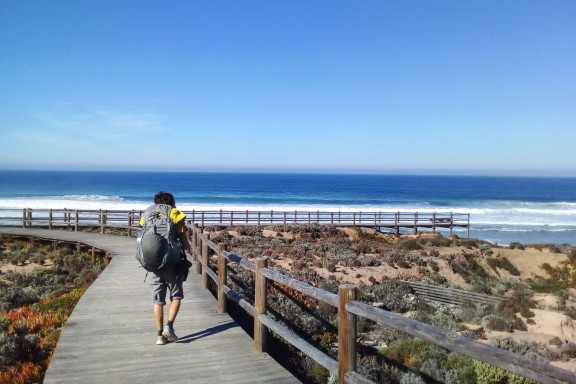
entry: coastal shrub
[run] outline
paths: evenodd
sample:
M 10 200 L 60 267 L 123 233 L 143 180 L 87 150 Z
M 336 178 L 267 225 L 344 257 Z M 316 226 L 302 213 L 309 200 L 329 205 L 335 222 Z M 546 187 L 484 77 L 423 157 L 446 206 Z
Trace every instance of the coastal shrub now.
M 481 254 L 489 256 L 493 254 L 493 252 L 492 247 L 488 244 L 481 244 L 479 247 Z
M 440 305 L 433 314 L 430 318 L 431 324 L 448 330 L 456 330 L 458 322 L 458 317 L 452 307 L 448 305 Z
M 566 289 L 566 284 L 560 281 L 552 279 L 547 279 L 540 277 L 532 278 L 527 279 L 531 289 L 537 293 L 557 293 L 562 291 Z
M 533 381 L 522 377 L 512 373 L 510 373 L 492 365 L 477 360 L 473 360 L 473 365 L 475 370 L 477 382 L 479 384 L 492 384 L 496 383 L 517 384 L 538 384 Z
M 444 237 L 438 237 L 434 238 L 423 239 L 424 242 L 425 240 L 425 245 L 431 246 L 434 247 L 448 247 L 452 245 L 452 240 L 448 238 Z
M 565 360 L 576 358 L 576 345 L 575 343 L 570 342 L 561 345 L 560 350 L 561 359 L 567 361 Z
M 487 315 L 482 321 L 482 326 L 490 330 L 508 332 L 512 332 L 514 328 L 514 322 L 507 319 L 503 317 L 495 315 Z
M 408 239 L 400 241 L 396 244 L 396 248 L 403 250 L 410 251 L 422 249 L 421 245 L 415 240 L 413 239 Z
M 34 363 L 40 362 L 46 358 L 46 351 L 43 350 L 40 345 L 40 340 L 38 336 L 30 334 L 17 334 L 1 332 L 0 335 L 0 367 L 3 370 L 20 362 L 28 361 Z
M 518 341 L 510 337 L 497 336 L 490 339 L 490 344 L 501 349 L 503 349 L 519 354 L 524 355 L 537 356 L 539 352 L 539 344 L 535 342 L 531 341 L 524 340 Z M 542 359 L 539 360 L 543 361 Z
M 21 287 L 7 286 L 2 288 L 0 292 L 0 310 L 5 311 L 14 308 L 37 302 L 40 298 L 39 291 L 32 287 Z
M 260 227 L 256 226 L 240 226 L 238 227 L 233 227 L 232 230 L 235 230 L 239 235 L 244 236 L 260 237 L 262 235 L 262 231 Z
M 492 258 L 487 259 L 488 265 L 498 274 L 498 269 L 502 269 L 508 272 L 514 276 L 520 276 L 520 271 L 510 262 L 508 258 L 504 257 Z
M 386 348 L 382 352 L 384 356 L 393 361 L 406 367 L 418 369 L 420 365 L 417 357 L 424 355 L 429 347 L 429 344 L 421 339 L 417 338 L 408 338 L 406 339 L 400 340 Z
M 518 242 L 511 242 L 509 246 L 510 249 L 514 249 L 523 250 L 525 249 L 524 245 Z
M 373 286 L 370 292 L 374 295 L 375 301 L 382 302 L 387 310 L 402 313 L 414 309 L 415 301 L 411 299 L 412 297 L 412 289 L 407 284 L 397 280 L 386 280 L 379 284 Z
M 462 239 L 458 240 L 458 245 L 466 247 L 470 249 L 479 247 L 479 241 L 475 239 Z
M 421 377 L 416 374 L 412 372 L 408 372 L 404 374 L 400 380 L 400 384 L 426 384 L 426 383 Z

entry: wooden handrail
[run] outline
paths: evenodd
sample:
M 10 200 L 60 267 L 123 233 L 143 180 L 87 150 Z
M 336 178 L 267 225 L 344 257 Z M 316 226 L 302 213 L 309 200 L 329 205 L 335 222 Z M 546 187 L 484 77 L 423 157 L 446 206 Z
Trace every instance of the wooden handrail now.
M 465 213 L 443 212 L 424 213 L 420 212 L 356 212 L 292 211 L 227 211 L 223 210 L 213 211 L 201 211 L 193 210 L 184 212 L 187 216 L 187 223 L 192 224 L 197 224 L 202 227 L 209 226 L 221 226 L 246 225 L 255 226 L 301 224 L 327 224 L 337 226 L 359 226 L 393 230 L 397 234 L 401 228 L 411 229 L 414 234 L 421 228 L 430 230 L 447 229 L 451 235 L 454 229 L 470 229 L 470 215 Z M 144 211 L 130 210 L 123 210 L 43 209 L 24 208 L 19 216 L 14 216 L 19 211 L 12 209 L 0 209 L 0 225 L 8 226 L 37 227 L 57 228 L 61 227 L 72 228 L 77 231 L 84 227 L 99 227 L 101 233 L 105 233 L 106 229 L 115 228 L 122 228 L 127 230 L 127 235 L 132 237 L 139 228 L 139 220 Z
M 265 351 L 265 341 L 268 330 L 272 331 L 337 376 L 339 383 L 371 383 L 368 379 L 362 377 L 356 371 L 356 315 L 387 325 L 392 328 L 420 338 L 428 342 L 484 362 L 541 383 L 576 383 L 576 375 L 566 370 L 544 363 L 538 363 L 521 355 L 473 340 L 444 329 L 356 301 L 355 286 L 341 285 L 337 295 L 285 275 L 266 266 L 266 259 L 257 259 L 253 264 L 241 256 L 226 252 L 220 252 L 223 257 L 255 273 L 256 284 L 255 289 L 254 308 L 244 301 L 244 306 L 250 309 L 246 312 L 254 317 L 254 350 Z M 273 281 L 320 301 L 338 308 L 338 361 L 333 359 L 270 317 L 266 313 L 267 281 Z M 218 252 L 219 246 L 207 240 L 198 225 L 191 225 L 191 232 L 214 252 Z M 208 274 L 216 284 L 224 280 L 208 269 L 207 258 L 202 257 L 202 274 Z M 232 294 L 230 288 L 226 287 L 227 297 L 235 296 L 238 303 L 241 299 L 238 293 Z M 218 287 L 218 292 L 223 288 Z

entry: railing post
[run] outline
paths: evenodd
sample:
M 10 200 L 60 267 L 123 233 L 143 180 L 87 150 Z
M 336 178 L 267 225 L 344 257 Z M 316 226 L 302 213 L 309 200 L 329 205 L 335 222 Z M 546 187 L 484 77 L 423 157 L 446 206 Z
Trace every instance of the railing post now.
M 432 219 L 432 227 L 433 231 L 436 231 L 436 212 L 433 212 Z
M 78 210 L 75 210 L 75 214 L 74 231 L 76 232 L 78 231 L 79 223 L 79 219 Z
M 191 255 L 192 253 L 192 259 L 194 263 L 197 263 L 197 255 L 198 235 L 198 228 L 196 224 L 192 223 L 192 250 Z
M 197 252 L 198 252 L 197 256 L 197 260 L 196 267 L 195 269 L 197 274 L 201 274 L 202 272 L 202 258 L 203 238 L 200 232 L 198 232 L 197 235 L 197 242 L 198 248 L 196 248 Z
M 225 313 L 227 309 L 227 297 L 224 291 L 224 287 L 227 283 L 227 266 L 228 260 L 225 258 L 223 253 L 226 251 L 226 245 L 223 243 L 219 243 L 218 246 L 218 292 L 217 313 Z
M 346 304 L 351 301 L 356 300 L 357 294 L 357 290 L 356 286 L 349 284 L 339 285 L 338 330 L 338 380 L 339 384 L 345 384 L 345 376 L 348 372 L 356 370 L 356 315 L 346 312 Z
M 418 212 L 416 211 L 414 215 L 414 224 L 413 233 L 415 234 L 417 233 L 418 219 Z
M 100 223 L 100 233 L 103 234 L 104 234 L 104 211 L 100 209 L 100 219 L 99 217 Z
M 450 215 L 450 235 L 454 234 L 453 233 L 453 213 L 451 210 Z
M 259 271 L 263 268 L 267 268 L 268 262 L 268 258 L 259 258 L 255 260 L 255 303 L 254 307 L 255 311 L 254 318 L 254 348 L 256 352 L 266 352 L 266 347 L 267 329 L 264 324 L 261 323 L 259 319 L 259 315 L 265 315 L 266 311 L 267 291 L 267 281 L 266 277 L 262 276 Z
M 22 215 L 22 227 L 25 228 L 26 228 L 27 211 L 27 209 L 25 208 L 23 208 Z
M 132 229 L 134 214 L 134 210 L 130 211 L 132 212 L 128 212 L 128 228 L 127 233 L 128 237 L 132 236 Z
M 203 288 L 208 288 L 208 276 L 207 272 L 208 266 L 208 260 L 209 250 L 207 242 L 207 234 L 204 235 L 204 239 L 202 242 L 202 273 L 201 277 L 202 285 Z
M 51 208 L 49 211 L 48 228 L 51 229 L 52 229 L 53 210 Z

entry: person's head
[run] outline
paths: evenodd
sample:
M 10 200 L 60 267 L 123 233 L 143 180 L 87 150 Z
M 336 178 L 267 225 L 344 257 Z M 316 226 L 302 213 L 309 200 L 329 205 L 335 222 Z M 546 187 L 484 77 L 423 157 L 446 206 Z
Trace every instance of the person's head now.
M 174 207 L 176 206 L 174 196 L 168 192 L 160 191 L 154 197 L 154 203 L 157 204 L 165 204 Z

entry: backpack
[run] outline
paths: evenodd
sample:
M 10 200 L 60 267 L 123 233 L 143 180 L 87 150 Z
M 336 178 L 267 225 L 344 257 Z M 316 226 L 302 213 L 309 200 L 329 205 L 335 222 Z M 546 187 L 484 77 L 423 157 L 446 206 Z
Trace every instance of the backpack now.
M 177 234 L 176 223 L 171 219 L 170 214 L 172 206 L 164 204 L 153 204 L 145 210 L 143 217 L 144 221 L 143 228 L 138 232 L 137 239 L 137 251 L 136 258 L 140 263 L 143 268 L 150 272 L 158 272 L 172 267 L 181 260 L 182 254 L 181 244 L 177 240 Z

